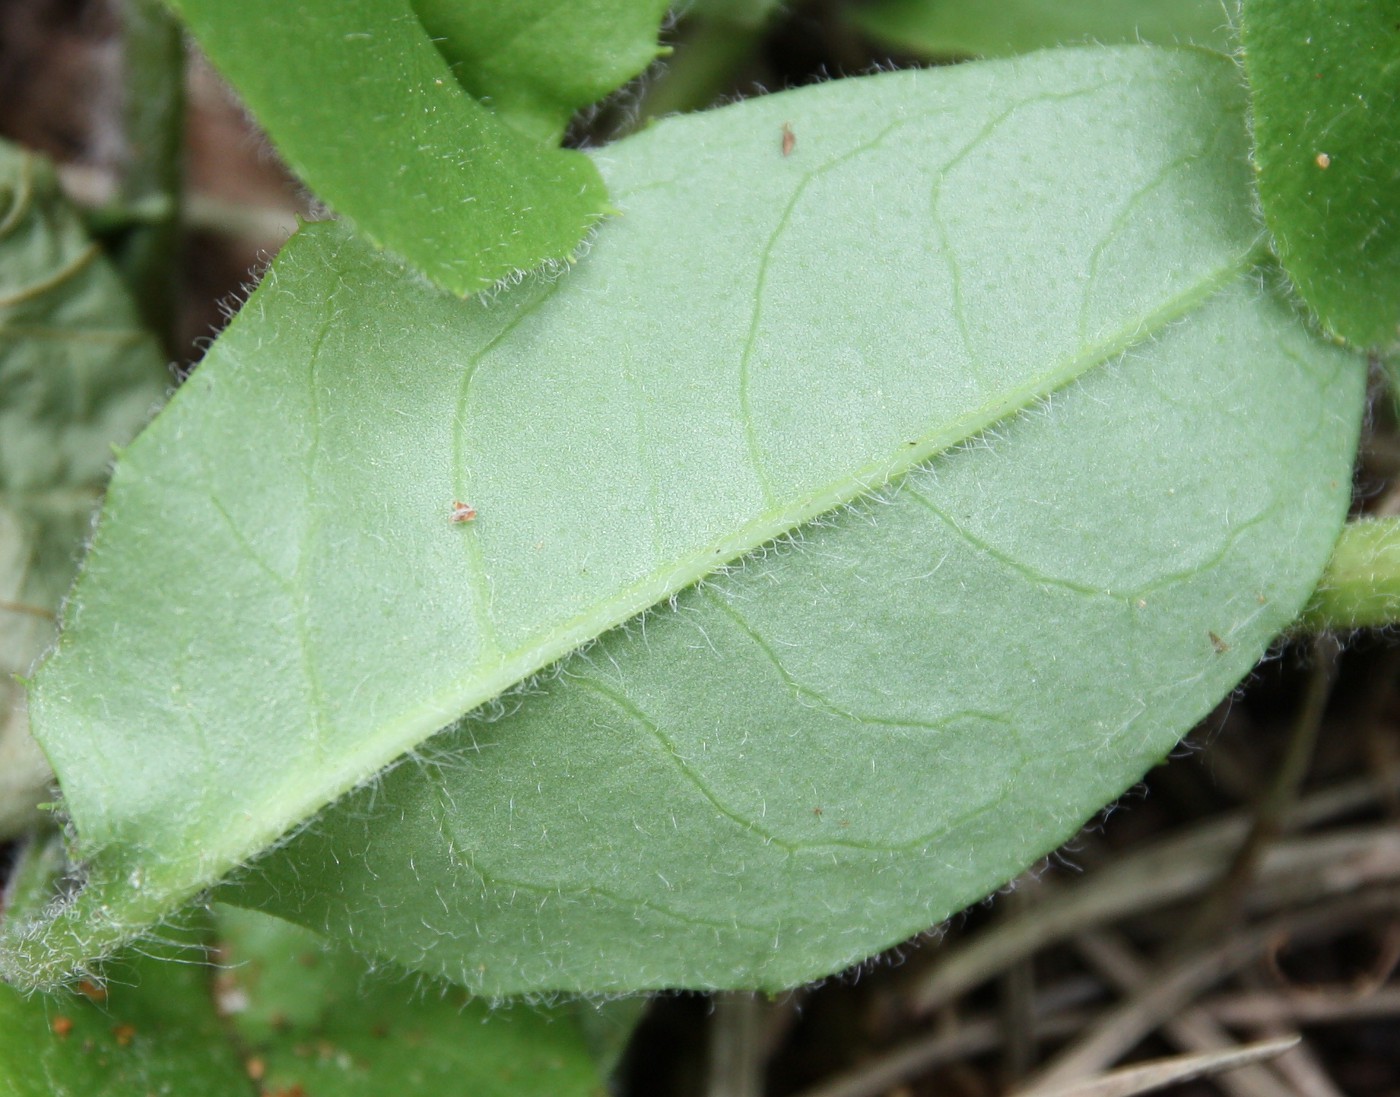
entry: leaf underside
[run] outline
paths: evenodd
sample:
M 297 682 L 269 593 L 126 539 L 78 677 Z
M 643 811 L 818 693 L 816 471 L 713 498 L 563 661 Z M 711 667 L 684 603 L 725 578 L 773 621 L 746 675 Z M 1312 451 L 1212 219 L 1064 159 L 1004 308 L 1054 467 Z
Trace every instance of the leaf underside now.
M 31 982 L 58 979 L 256 856 L 407 751 L 411 760 L 320 817 L 229 892 L 486 991 L 785 984 L 831 971 L 933 921 L 1006 879 L 1133 781 L 1242 676 L 1307 597 L 1343 519 L 1364 373 L 1351 356 L 1310 339 L 1259 274 L 1238 74 L 1223 57 L 1144 49 L 1082 51 L 824 85 L 667 122 L 596 155 L 622 210 L 566 279 L 526 283 L 484 305 L 433 293 L 341 228 L 319 225 L 298 235 L 191 382 L 123 457 L 57 653 L 40 673 L 34 719 L 63 783 L 87 886 L 48 920 L 7 925 L 3 971 Z M 433 732 L 598 636 L 554 677 L 423 746 Z M 677 608 L 608 630 L 680 591 Z M 452 523 L 453 500 L 471 502 L 476 521 Z

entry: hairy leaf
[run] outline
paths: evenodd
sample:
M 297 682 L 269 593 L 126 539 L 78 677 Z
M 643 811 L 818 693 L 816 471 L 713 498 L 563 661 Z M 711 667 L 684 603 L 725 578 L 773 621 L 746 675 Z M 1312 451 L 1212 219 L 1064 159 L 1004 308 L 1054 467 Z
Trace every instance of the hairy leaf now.
M 558 143 L 572 114 L 597 101 L 645 69 L 658 55 L 657 28 L 667 6 L 666 0 L 519 0 L 504 5 L 496 0 L 411 0 L 414 10 L 463 87 L 490 105 L 498 116 L 546 143 Z
M 1349 355 L 1311 341 L 1259 283 L 1240 89 L 1232 63 L 1206 53 L 1088 50 L 824 85 L 664 123 L 597 156 L 624 211 L 567 278 L 525 284 L 485 305 L 436 294 L 338 227 L 320 225 L 298 235 L 195 377 L 120 462 L 65 636 L 35 692 L 36 723 L 62 780 L 87 883 L 50 921 L 9 924 L 0 961 L 12 978 L 54 980 L 219 879 L 446 724 L 593 638 L 736 561 L 735 575 L 686 596 L 687 614 L 653 617 L 611 637 L 518 715 L 528 724 L 446 769 L 481 770 L 486 799 L 460 805 L 505 851 L 462 847 L 453 824 L 421 833 L 432 910 L 413 905 L 413 921 L 452 926 L 430 955 L 363 902 L 367 940 L 483 987 L 782 982 L 863 953 L 1011 873 L 1130 782 L 1243 674 L 1315 583 L 1345 508 L 1363 371 Z M 803 892 L 775 870 L 768 890 L 734 884 L 757 847 L 830 875 L 831 891 Z M 328 905 L 319 868 L 300 887 L 270 869 L 268 898 L 310 920 Z M 675 866 L 675 832 L 730 825 L 734 852 Z M 306 839 L 359 841 L 358 799 Z M 508 878 L 499 867 L 529 843 L 549 869 Z M 904 856 L 931 849 L 934 881 L 904 877 Z M 817 894 L 808 930 L 788 933 L 790 905 Z M 632 967 L 598 943 L 622 926 Z M 571 750 L 540 754 L 540 725 Z M 552 824 L 525 782 L 572 824 Z M 677 930 L 647 937 L 651 909 Z M 476 894 L 485 904 L 464 923 L 458 904 Z M 435 895 L 441 867 L 467 866 Z M 675 819 L 651 814 L 679 791 Z M 734 678 L 714 679 L 709 645 Z M 569 891 L 582 864 L 594 891 Z M 593 795 L 611 805 L 593 832 Z
M 364 961 L 287 922 L 231 908 L 220 909 L 221 958 L 229 965 L 219 978 L 219 997 L 235 1007 L 231 1018 L 253 1062 L 264 1092 L 413 1097 L 533 1097 L 597 1097 L 604 1083 L 591 1058 L 578 1021 L 565 1010 L 545 1011 L 523 1006 L 497 1009 L 468 999 L 460 990 L 417 986 L 389 973 L 369 971 Z
M 463 295 L 546 261 L 566 259 L 607 206 L 606 192 L 593 165 L 581 153 L 546 148 L 502 121 L 464 91 L 406 0 L 315 0 L 290 6 L 277 0 L 171 0 L 212 60 L 236 87 L 292 167 L 330 206 L 353 220 L 365 237 L 408 260 L 446 290 Z
M 1260 198 L 1281 262 L 1328 332 L 1359 346 L 1400 348 L 1400 107 L 1400 14 L 1392 0 L 1249 0 L 1243 26 L 1245 66 L 1251 89 Z
M 1190 43 L 1226 51 L 1234 46 L 1232 24 L 1238 0 L 1175 0 L 1169 4 L 1154 0 L 1002 0 L 993 4 L 974 4 L 958 0 L 871 0 L 850 4 L 847 11 L 854 24 L 875 39 L 897 49 L 926 56 L 1003 56 L 1072 43 Z
M 202 966 L 203 950 L 163 946 L 149 955 L 133 956 L 113 965 L 113 980 L 104 986 L 88 983 L 78 990 L 26 996 L 14 988 L 0 984 L 0 1091 L 8 1097 L 146 1097 L 153 1094 L 199 1094 L 211 1097 L 248 1097 L 252 1090 L 241 1060 L 222 1030 L 210 992 L 208 967 Z
M 978 899 L 1072 835 L 1088 816 L 1135 781 L 1229 691 L 1298 608 L 1325 559 L 1346 505 L 1361 371 L 1354 362 L 1312 345 L 1293 315 L 1244 278 L 1156 339 L 1115 359 L 1045 406 L 906 476 L 900 485 L 731 575 L 682 596 L 675 609 L 608 636 L 496 723 L 470 720 L 278 850 L 235 900 L 255 903 L 489 993 L 683 986 L 777 989 L 827 975 L 924 929 Z
M 22 689 L 14 676 L 27 674 L 54 637 L 53 617 L 76 571 L 76 561 L 112 457 L 112 445 L 129 441 L 163 397 L 169 378 L 154 340 L 142 330 L 127 292 L 60 193 L 48 164 L 0 141 L 0 837 L 26 826 L 49 778 L 46 765 L 30 739 Z

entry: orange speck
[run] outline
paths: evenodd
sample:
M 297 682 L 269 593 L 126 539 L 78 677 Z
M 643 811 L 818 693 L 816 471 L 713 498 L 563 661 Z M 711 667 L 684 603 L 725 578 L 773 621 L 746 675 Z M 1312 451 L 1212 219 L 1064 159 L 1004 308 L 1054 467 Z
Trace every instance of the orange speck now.
M 53 1018 L 50 1027 L 54 1035 L 61 1039 L 66 1039 L 73 1029 L 73 1021 L 68 1016 L 58 1015 Z
M 248 1058 L 245 1064 L 246 1071 L 250 1079 L 254 1081 L 259 1081 L 265 1076 L 266 1066 L 264 1060 L 258 1057 Z
M 473 521 L 477 516 L 477 510 L 469 504 L 460 501 L 454 500 L 452 504 L 451 515 L 451 521 L 459 524 Z
M 84 979 L 78 983 L 76 990 L 85 997 L 98 1004 L 105 1002 L 107 998 L 107 989 L 90 980 Z
M 112 1029 L 112 1033 L 118 1045 L 122 1047 L 128 1047 L 137 1033 L 135 1027 L 129 1024 L 121 1024 L 116 1026 Z
M 1331 162 L 1330 155 L 1324 152 L 1322 152 L 1316 155 L 1315 162 L 1318 168 L 1326 170 L 1329 167 Z
M 796 137 L 789 123 L 784 123 L 782 127 L 781 149 L 783 157 L 789 156 L 794 150 L 796 142 Z

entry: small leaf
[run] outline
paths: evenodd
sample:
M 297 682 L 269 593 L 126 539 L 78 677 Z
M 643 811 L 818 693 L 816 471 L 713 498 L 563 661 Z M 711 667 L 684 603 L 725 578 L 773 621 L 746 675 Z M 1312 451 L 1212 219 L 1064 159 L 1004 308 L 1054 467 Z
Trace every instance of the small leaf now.
M 439 899 L 364 911 L 366 941 L 483 987 L 780 984 L 861 956 L 1013 874 L 1135 779 L 1243 675 L 1315 584 L 1344 515 L 1365 371 L 1352 356 L 1313 340 L 1261 285 L 1238 70 L 1216 54 L 1134 49 L 1080 51 L 822 85 L 660 124 L 598 154 L 623 210 L 565 279 L 521 285 L 486 306 L 437 294 L 336 225 L 299 233 L 202 367 L 121 460 L 62 642 L 35 687 L 35 722 L 62 782 L 87 883 L 49 921 L 7 922 L 0 971 L 46 982 L 140 931 L 462 716 L 592 639 L 597 653 L 522 709 L 502 740 L 473 720 L 443 742 L 462 752 L 386 778 L 410 819 L 385 851 L 422 839 L 424 883 L 455 871 L 446 926 L 420 956 L 405 941 L 437 924 Z M 273 866 L 267 899 L 307 919 L 341 919 L 319 866 L 301 884 Z M 385 824 L 359 798 L 305 840 L 353 845 Z M 733 564 L 737 574 L 684 597 L 685 612 L 609 629 Z M 468 771 L 484 795 L 451 803 L 440 769 Z M 366 886 L 357 865 L 342 865 L 348 902 Z M 452 522 L 455 501 L 476 509 L 475 521 Z
M 520 0 L 411 0 L 414 10 L 464 88 L 490 105 L 496 115 L 544 143 L 558 143 L 570 118 L 578 110 L 597 101 L 644 70 L 658 56 L 657 27 L 667 8 L 666 0 Z
M 597 1097 L 604 1083 L 592 1059 L 578 1021 L 566 1009 L 547 1011 L 524 1006 L 496 1007 L 468 999 L 459 989 L 418 987 L 391 973 L 369 971 L 364 961 L 285 921 L 224 907 L 219 912 L 222 960 L 228 965 L 218 978 L 219 997 L 231 1007 L 230 1016 L 248 1052 L 248 1064 L 263 1092 L 415 1097 L 470 1094 L 474 1097 Z
M 1400 14 L 1392 0 L 1249 0 L 1242 26 L 1245 66 L 1251 89 L 1260 200 L 1282 264 L 1327 331 L 1357 346 L 1400 348 L 1400 108 Z
M 871 0 L 848 5 L 847 14 L 854 24 L 877 41 L 906 52 L 931 57 L 970 56 L 997 57 L 1068 44 L 1153 42 L 1158 44 L 1189 43 L 1225 51 L 1234 47 L 1232 22 L 1238 0 L 1085 0 L 1002 0 L 993 4 L 973 4 L 955 0 Z
M 353 220 L 367 238 L 408 260 L 444 288 L 459 295 L 479 290 L 517 271 L 568 257 L 589 227 L 607 208 L 606 193 L 594 165 L 577 152 L 546 148 L 501 121 L 464 91 L 405 0 L 316 0 L 291 6 L 276 0 L 172 0 L 210 57 L 239 91 L 293 169 L 331 206 Z
M 163 398 L 170 379 L 154 340 L 141 329 L 129 295 L 60 193 L 48 164 L 0 141 L 0 838 L 27 826 L 50 778 L 46 764 L 30 738 L 22 688 L 14 676 L 25 675 L 53 640 L 58 606 L 76 571 L 76 561 L 111 460 L 111 445 L 129 440 Z
M 198 1094 L 210 1097 L 247 1097 L 252 1091 L 242 1063 L 223 1032 L 210 995 L 208 968 L 202 965 L 203 951 L 195 946 L 180 947 L 146 946 L 151 955 L 132 956 L 114 963 L 109 984 L 83 983 L 78 990 L 26 996 L 14 988 L 0 984 L 0 1091 L 8 1097 L 146 1097 L 151 1094 Z

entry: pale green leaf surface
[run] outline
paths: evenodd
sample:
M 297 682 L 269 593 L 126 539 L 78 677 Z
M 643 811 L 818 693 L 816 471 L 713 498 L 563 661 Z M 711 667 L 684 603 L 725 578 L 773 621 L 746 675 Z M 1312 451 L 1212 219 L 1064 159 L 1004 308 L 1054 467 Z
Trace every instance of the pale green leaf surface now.
M 1015 555 L 1028 529 L 1052 528 L 1038 564 L 1070 608 L 1077 587 L 1148 590 L 1171 575 L 1233 576 L 1249 614 L 1164 599 L 1150 616 L 1192 660 L 1092 680 L 1146 710 L 1181 681 L 1192 684 L 1170 733 L 1154 725 L 1109 781 L 1071 786 L 1072 747 L 1027 756 L 1065 797 L 1058 833 L 1116 791 L 1242 673 L 1304 599 L 1340 523 L 1362 374 L 1346 356 L 1298 337 L 1250 273 L 1259 235 L 1251 210 L 1240 86 L 1232 63 L 1204 53 L 1094 50 L 824 85 L 661 124 L 597 155 L 624 213 L 601 230 L 588 260 L 556 282 L 529 282 L 485 305 L 433 293 L 338 227 L 318 225 L 296 237 L 203 366 L 121 460 L 61 646 L 39 675 L 35 721 L 62 780 L 89 883 L 52 920 L 7 925 L 0 963 L 12 978 L 47 981 L 113 946 L 242 863 L 441 727 L 587 641 L 760 546 L 893 480 L 1129 350 L 1129 366 L 1180 329 L 1248 361 L 1255 336 L 1284 339 L 1270 399 L 1248 414 L 1279 461 L 1196 462 L 1221 426 L 1169 445 L 1154 404 L 1177 398 L 1163 379 L 1138 434 L 1164 440 L 1132 463 L 1171 470 L 1167 497 L 1210 528 L 1140 527 L 1124 546 L 1077 516 L 1047 519 L 1039 489 L 981 504 L 1007 528 L 977 535 Z M 967 827 L 1004 787 L 1007 746 L 1020 742 L 1019 708 L 978 694 L 988 681 L 1064 658 L 1088 639 L 1021 612 L 974 684 L 900 671 L 895 682 L 948 682 L 970 755 L 990 768 L 965 776 Z M 808 686 L 842 709 L 842 690 L 883 689 L 881 653 L 917 644 L 892 630 L 932 619 L 903 609 L 937 560 L 906 561 L 880 534 L 926 512 L 912 489 L 883 522 L 841 517 L 903 581 L 895 606 L 861 628 L 872 648 L 825 667 Z M 787 604 L 798 639 L 819 637 L 805 608 L 824 587 L 864 598 L 860 577 L 840 572 L 768 595 L 760 563 L 742 598 L 771 601 L 756 629 L 778 629 Z M 879 803 L 850 840 L 876 848 L 921 842 L 947 820 Z M 759 686 L 735 688 L 727 751 L 777 702 Z M 1127 608 L 1108 597 L 1079 626 L 1136 651 Z M 1225 550 L 1258 529 L 1289 550 L 1258 577 Z M 608 764 L 619 801 L 651 797 L 650 775 L 675 778 L 664 758 L 653 767 Z M 886 721 L 921 727 L 930 704 L 892 683 Z M 1255 492 L 1227 506 L 1212 492 L 1227 472 Z M 749 974 L 765 983 L 811 965 L 810 953 Z M 981 588 L 949 568 L 934 600 Z M 610 986 L 671 981 L 658 969 L 613 975 Z M 676 676 L 710 689 L 704 665 L 671 660 Z M 761 783 L 769 757 L 800 737 L 779 736 L 747 771 Z M 453 499 L 472 502 L 481 516 L 464 527 L 448 520 Z M 1137 481 L 1074 481 L 1073 499 Z M 623 720 L 620 750 L 654 743 Z M 809 818 L 858 819 L 818 799 Z M 785 158 L 776 139 L 787 122 L 801 143 Z M 614 704 L 583 687 L 567 706 Z M 794 567 L 850 557 L 797 552 Z M 545 846 L 564 863 L 586 861 L 577 849 Z M 1239 362 L 1231 391 L 1248 391 L 1252 374 Z M 1070 448 L 1091 457 L 1098 440 L 1088 433 Z M 1216 656 L 1207 631 L 1229 638 L 1230 652 Z M 913 735 L 929 758 L 943 750 L 930 736 Z M 526 978 L 490 967 L 493 986 Z M 755 640 L 743 657 L 772 663 Z M 1283 515 L 1286 534 L 1255 516 Z M 479 811 L 499 821 L 511 801 Z
M 230 1017 L 250 1056 L 261 1061 L 263 1092 L 325 1094 L 355 1097 L 596 1097 L 605 1091 L 577 1019 L 567 1010 L 546 1011 L 523 1006 L 497 1009 L 470 999 L 459 989 L 420 985 L 392 973 L 370 971 L 361 957 L 328 946 L 325 940 L 285 921 L 232 908 L 219 909 L 221 957 L 227 965 L 220 978 L 220 998 L 236 1007 Z
M 504 4 L 496 0 L 411 0 L 413 8 L 464 88 L 491 107 L 498 116 L 545 143 L 558 143 L 572 114 L 602 98 L 644 70 L 658 56 L 658 25 L 667 8 L 666 0 L 517 0 Z
M 1003 0 L 985 5 L 960 0 L 871 0 L 849 4 L 845 10 L 849 20 L 871 37 L 893 48 L 930 57 L 965 56 L 997 57 L 1068 44 L 1091 42 L 1104 44 L 1140 42 L 1194 44 L 1225 51 L 1234 48 L 1233 24 L 1238 8 L 1237 0 L 1042 0 Z
M 27 674 L 54 636 L 53 616 L 77 569 L 76 561 L 112 457 L 112 445 L 129 441 L 162 399 L 170 379 L 155 343 L 141 328 L 126 290 L 63 198 L 48 164 L 0 141 L 0 836 L 28 823 L 48 779 L 47 767 L 29 736 L 22 689 L 14 676 Z
M 1250 0 L 1243 24 L 1244 59 L 1251 90 L 1260 200 L 1281 261 L 1299 291 L 1329 332 L 1360 347 L 1400 348 L 1400 14 L 1393 0 Z
M 240 897 L 487 993 L 678 986 L 777 989 L 829 974 L 922 930 L 984 895 L 1072 835 L 1089 815 L 1128 787 L 1229 691 L 1297 611 L 1326 558 L 1346 507 L 1362 372 L 1355 360 L 1313 343 L 1292 314 L 1246 276 L 1193 314 L 1036 409 L 905 478 L 896 489 L 805 532 L 800 540 L 680 598 L 675 612 L 660 612 L 573 658 L 514 714 L 493 724 L 472 720 L 332 811 L 271 858 Z
M 276 0 L 171 0 L 212 60 L 236 87 L 295 172 L 332 207 L 352 220 L 366 237 L 411 262 L 436 283 L 457 295 L 479 290 L 519 270 L 568 257 L 607 205 L 606 192 L 594 166 L 578 152 L 547 148 L 502 121 L 464 91 L 406 0 L 316 0 L 291 6 Z
M 254 1091 L 236 1051 L 221 1028 L 210 991 L 210 970 L 202 964 L 203 951 L 162 946 L 149 955 L 129 957 L 113 964 L 112 977 L 103 994 L 89 986 L 88 996 L 69 991 L 27 996 L 15 988 L 0 984 L 0 1091 L 8 1097 L 150 1097 L 157 1094 L 198 1094 L 202 1097 L 253 1097 Z

